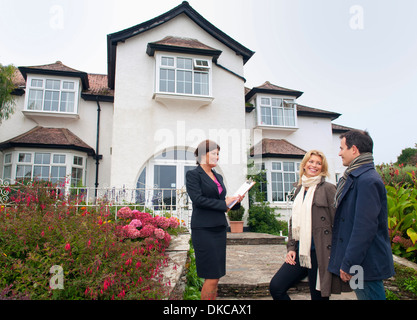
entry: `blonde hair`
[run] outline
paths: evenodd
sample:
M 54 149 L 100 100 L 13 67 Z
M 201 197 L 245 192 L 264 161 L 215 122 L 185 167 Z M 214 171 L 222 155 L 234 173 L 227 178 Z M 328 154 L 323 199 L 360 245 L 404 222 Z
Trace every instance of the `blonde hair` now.
M 321 157 L 322 161 L 322 167 L 320 175 L 323 176 L 329 176 L 328 167 L 328 163 L 326 158 L 323 152 L 316 150 L 309 150 L 305 155 L 300 165 L 299 177 L 299 181 L 298 183 L 300 186 L 302 179 L 303 174 L 304 176 L 304 168 L 306 164 L 313 155 Z

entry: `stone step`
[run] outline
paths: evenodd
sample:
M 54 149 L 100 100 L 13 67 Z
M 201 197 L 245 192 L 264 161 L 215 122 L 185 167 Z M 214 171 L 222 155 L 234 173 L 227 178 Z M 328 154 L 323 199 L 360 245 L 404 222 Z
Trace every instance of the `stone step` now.
M 274 245 L 285 244 L 285 237 L 261 233 L 249 232 L 237 233 L 233 233 L 227 232 L 227 245 Z
M 229 298 L 257 298 L 270 297 L 269 286 L 269 281 L 268 283 L 248 284 L 237 284 L 223 283 L 219 283 L 218 288 L 218 297 L 226 299 Z M 303 294 L 309 294 L 309 288 L 308 283 L 305 279 L 298 284 L 288 290 L 288 295 Z

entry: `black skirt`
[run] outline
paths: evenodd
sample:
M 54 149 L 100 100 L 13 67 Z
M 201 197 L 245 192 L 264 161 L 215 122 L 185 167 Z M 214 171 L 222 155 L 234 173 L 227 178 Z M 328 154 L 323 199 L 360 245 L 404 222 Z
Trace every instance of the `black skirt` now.
M 200 278 L 209 279 L 218 279 L 226 274 L 226 243 L 227 237 L 226 226 L 221 226 L 219 227 L 193 228 L 191 234 L 192 242 L 194 249 L 196 262 L 197 274 Z

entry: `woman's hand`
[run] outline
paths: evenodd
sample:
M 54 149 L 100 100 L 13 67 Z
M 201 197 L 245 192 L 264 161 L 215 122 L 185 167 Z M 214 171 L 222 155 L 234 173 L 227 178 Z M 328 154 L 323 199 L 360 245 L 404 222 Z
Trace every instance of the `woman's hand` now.
M 285 261 L 287 263 L 291 265 L 295 265 L 297 263 L 295 262 L 296 256 L 296 252 L 294 251 L 289 251 L 287 254 Z
M 227 197 L 226 198 L 226 204 L 228 207 L 231 203 L 232 204 L 235 200 L 237 204 L 239 202 L 244 198 L 242 197 L 238 195 L 239 196 Z

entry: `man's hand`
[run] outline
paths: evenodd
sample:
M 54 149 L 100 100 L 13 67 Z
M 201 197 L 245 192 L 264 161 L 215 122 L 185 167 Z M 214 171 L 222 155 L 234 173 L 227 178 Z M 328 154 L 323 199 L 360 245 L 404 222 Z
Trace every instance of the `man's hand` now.
M 340 277 L 342 280 L 342 281 L 346 282 L 350 281 L 350 280 L 352 277 L 353 276 L 345 272 L 341 269 L 340 270 Z

